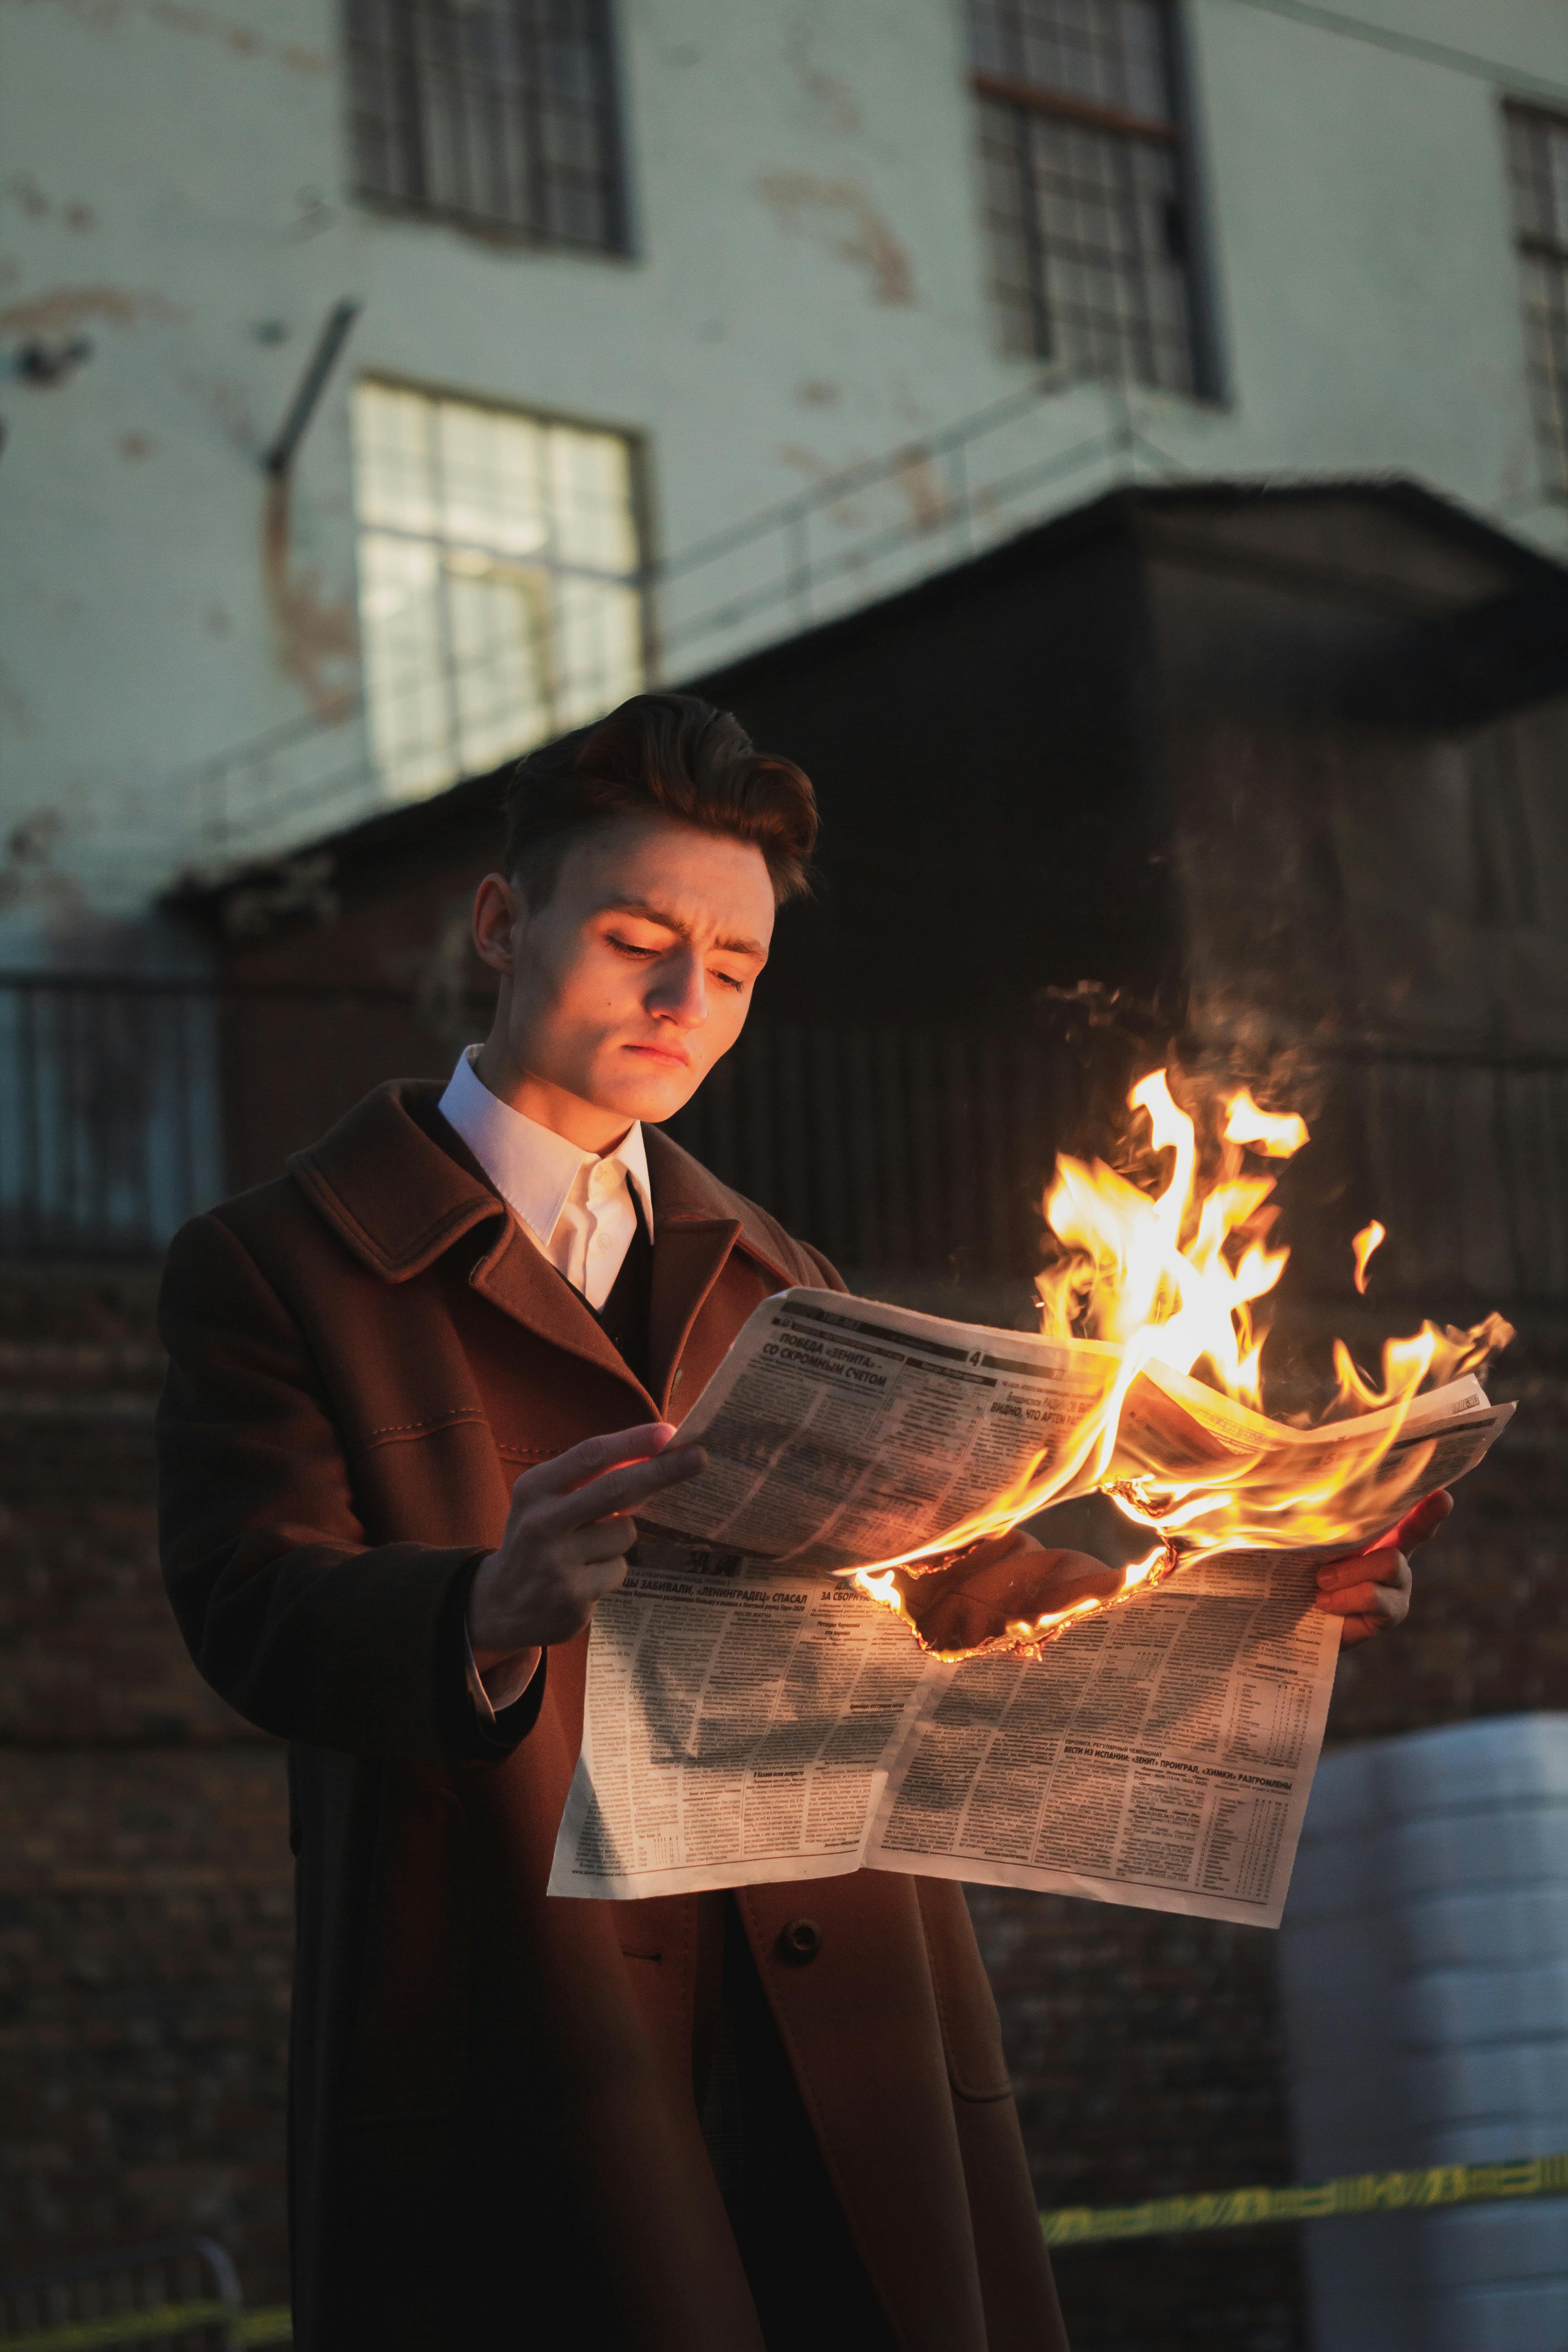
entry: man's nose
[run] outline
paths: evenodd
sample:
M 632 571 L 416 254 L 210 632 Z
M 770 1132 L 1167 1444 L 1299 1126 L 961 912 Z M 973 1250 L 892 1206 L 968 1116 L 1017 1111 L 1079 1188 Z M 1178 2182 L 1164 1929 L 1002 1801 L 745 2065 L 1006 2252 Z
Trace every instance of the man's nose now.
M 708 1013 L 706 976 L 700 956 L 688 950 L 660 971 L 647 1002 L 649 1012 L 672 1020 L 682 1028 L 696 1028 L 705 1023 Z

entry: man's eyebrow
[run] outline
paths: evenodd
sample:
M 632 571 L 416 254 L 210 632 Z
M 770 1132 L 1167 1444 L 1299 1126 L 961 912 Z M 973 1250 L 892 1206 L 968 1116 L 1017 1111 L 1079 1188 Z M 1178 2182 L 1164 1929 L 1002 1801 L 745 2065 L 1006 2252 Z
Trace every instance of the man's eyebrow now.
M 616 898 L 605 903 L 598 911 L 631 914 L 663 927 L 689 943 L 692 939 L 691 927 L 679 917 L 650 902 L 631 898 Z M 766 961 L 767 950 L 760 941 L 743 938 L 721 938 L 713 943 L 720 950 L 749 956 L 762 961 Z

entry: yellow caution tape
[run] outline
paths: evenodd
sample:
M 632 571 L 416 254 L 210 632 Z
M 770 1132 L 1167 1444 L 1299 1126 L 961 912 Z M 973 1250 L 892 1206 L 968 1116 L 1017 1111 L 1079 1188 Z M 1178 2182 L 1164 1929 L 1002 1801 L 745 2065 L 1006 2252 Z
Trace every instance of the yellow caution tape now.
M 291 2318 L 286 2305 L 246 2313 L 213 2300 L 144 2307 L 64 2324 L 18 2335 L 0 2335 L 5 2352 L 109 2352 L 167 2336 L 205 2328 L 226 2330 L 226 2341 L 237 2347 L 287 2346 L 292 2343 Z
M 1423 2169 L 1357 2176 L 1314 2185 L 1271 2189 L 1258 2187 L 1157 2200 L 1123 2207 L 1060 2209 L 1040 2214 L 1046 2242 L 1059 2246 L 1183 2232 L 1192 2232 L 1400 2210 L 1437 2208 L 1495 2200 L 1568 2194 L 1568 2153 L 1506 2163 L 1438 2166 Z
M 1274 2189 L 1257 2187 L 1157 2200 L 1123 2207 L 1060 2209 L 1039 2215 L 1047 2243 L 1058 2246 L 1314 2220 L 1341 2216 L 1568 2193 L 1568 2153 L 1531 2159 L 1477 2166 L 1452 2165 L 1342 2179 L 1321 2184 Z M 225 2328 L 233 2347 L 288 2347 L 293 2340 L 288 2307 L 242 2312 L 210 2301 L 155 2306 L 0 2337 L 5 2352 L 110 2352 L 165 2336 L 204 2327 Z

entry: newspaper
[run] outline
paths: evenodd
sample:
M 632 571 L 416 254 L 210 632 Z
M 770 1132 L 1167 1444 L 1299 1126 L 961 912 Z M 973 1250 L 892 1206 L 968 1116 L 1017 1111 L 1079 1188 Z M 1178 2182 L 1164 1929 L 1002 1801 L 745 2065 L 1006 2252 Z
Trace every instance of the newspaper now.
M 962 1326 L 830 1293 L 794 1291 L 759 1308 L 682 1428 L 709 1451 L 709 1470 L 662 1502 L 666 1525 L 643 1531 L 624 1586 L 598 1604 L 590 1643 L 583 1747 L 557 1841 L 549 1892 L 562 1895 L 642 1896 L 879 1867 L 1037 1889 L 1263 1926 L 1279 1924 L 1331 1692 L 1340 1622 L 1315 1608 L 1313 1569 L 1348 1543 L 1228 1549 L 1067 1627 L 1043 1654 L 942 1658 L 920 1647 L 905 1620 L 842 1571 L 930 1544 L 1012 1485 L 1064 1496 L 1094 1485 L 1104 1412 L 1121 1369 L 1117 1349 Z M 1387 1415 L 1298 1432 L 1266 1421 L 1182 1376 L 1148 1367 L 1122 1402 L 1110 1475 L 1156 1486 L 1162 1475 L 1252 1481 L 1286 1455 L 1296 1482 L 1322 1478 L 1351 1496 L 1359 1542 L 1373 1538 L 1416 1496 L 1473 1468 L 1510 1416 L 1470 1379 L 1415 1401 L 1390 1445 Z
M 681 1442 L 700 1441 L 710 1457 L 707 1472 L 661 1505 L 662 1528 L 757 1557 L 829 1570 L 857 1568 L 939 1539 L 1028 1474 L 1035 1462 L 1061 1495 L 1086 1492 L 1101 1413 L 1123 1368 L 1121 1350 L 1100 1343 L 1064 1341 L 956 1323 L 827 1291 L 795 1289 L 779 1293 L 755 1310 L 680 1428 Z

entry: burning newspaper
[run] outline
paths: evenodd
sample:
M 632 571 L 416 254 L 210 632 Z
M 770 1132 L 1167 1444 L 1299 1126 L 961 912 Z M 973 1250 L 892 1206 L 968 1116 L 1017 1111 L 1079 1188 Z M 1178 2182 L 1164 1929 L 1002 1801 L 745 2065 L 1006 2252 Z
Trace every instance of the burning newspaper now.
M 664 1498 L 664 1526 L 644 1536 L 624 1586 L 598 1605 L 591 1641 L 583 1750 L 557 1842 L 551 1892 L 626 1897 L 885 1867 L 1085 1895 L 1262 1925 L 1278 1925 L 1331 1692 L 1340 1622 L 1314 1607 L 1313 1567 L 1347 1550 L 1345 1539 L 1299 1549 L 1231 1551 L 1124 1576 L 1118 1607 L 1090 1604 L 1044 1649 L 946 1659 L 921 1646 L 860 1562 L 916 1552 L 1032 1473 L 1044 1448 L 1055 1466 L 1079 1465 L 1054 1494 L 1088 1491 L 1099 1414 L 1120 1370 L 1117 1349 L 964 1326 L 826 1291 L 791 1290 L 757 1309 L 683 1427 L 710 1454 L 707 1473 Z M 1113 1473 L 1216 1476 L 1286 1456 L 1292 1477 L 1328 1481 L 1342 1454 L 1367 1454 L 1372 1416 L 1303 1432 L 1281 1426 L 1162 1367 L 1146 1368 L 1128 1398 Z M 1415 1401 L 1359 1494 L 1357 1538 L 1379 1537 L 1414 1499 L 1473 1468 L 1510 1416 L 1469 1377 Z
M 1178 1158 L 1158 1199 L 1068 1160 L 1047 1203 L 1054 1231 L 1071 1235 L 1067 1271 L 1042 1279 L 1047 1336 L 959 1324 L 830 1291 L 787 1290 L 757 1308 L 680 1429 L 709 1454 L 702 1475 L 666 1496 L 621 1588 L 598 1604 L 590 1643 L 583 1748 L 556 1843 L 552 1894 L 636 1897 L 880 1867 L 1051 1891 L 1265 1926 L 1279 1924 L 1331 1693 L 1341 1622 L 1315 1607 L 1314 1568 L 1378 1540 L 1421 1497 L 1473 1469 L 1509 1419 L 1469 1371 L 1503 1328 L 1389 1344 L 1382 1392 L 1339 1360 L 1343 1416 L 1305 1428 L 1271 1420 L 1242 1399 L 1258 1377 L 1247 1306 L 1277 1279 L 1285 1255 L 1235 1245 L 1272 1185 L 1241 1171 L 1241 1152 L 1292 1150 L 1306 1129 L 1232 1098 L 1218 1182 L 1197 1188 L 1192 1125 L 1166 1097 L 1145 1104 Z M 1126 1569 L 1043 1549 L 1009 1531 L 1050 1504 L 1099 1490 L 1159 1540 Z M 1445 1364 L 1460 1375 L 1424 1393 L 1419 1381 Z M 1200 1357 L 1231 1393 L 1188 1376 Z M 1357 1237 L 1358 1285 L 1375 1243 Z

